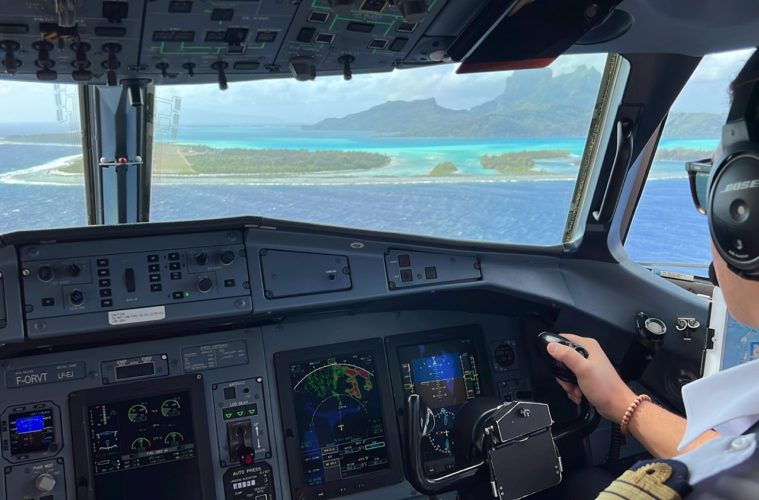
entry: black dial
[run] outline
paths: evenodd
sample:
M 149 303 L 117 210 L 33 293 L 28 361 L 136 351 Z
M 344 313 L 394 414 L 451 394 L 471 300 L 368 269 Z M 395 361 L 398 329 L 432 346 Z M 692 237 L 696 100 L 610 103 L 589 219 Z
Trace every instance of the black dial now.
M 50 266 L 44 265 L 39 267 L 38 272 L 38 277 L 40 281 L 47 282 L 51 281 L 53 279 L 54 275 L 53 269 Z
M 69 267 L 68 269 L 70 276 L 74 277 L 78 277 L 81 273 L 81 268 L 78 264 L 74 263 L 72 263 Z
M 235 254 L 234 252 L 230 250 L 225 250 L 227 251 L 222 252 L 220 258 L 220 260 L 223 265 L 227 265 L 231 264 L 234 260 L 235 258 Z
M 511 344 L 504 343 L 497 346 L 494 353 L 495 360 L 498 365 L 504 368 L 511 366 L 514 362 L 516 357 L 514 350 Z
M 69 296 L 71 304 L 75 306 L 79 306 L 83 304 L 85 299 L 85 296 L 83 292 L 77 289 L 71 291 L 70 296 Z
M 200 292 L 203 293 L 210 291 L 213 286 L 213 283 L 211 279 L 207 277 L 204 277 L 199 280 L 197 284 L 197 287 Z
M 208 254 L 205 252 L 201 252 L 195 256 L 195 258 L 197 265 L 202 266 L 203 266 L 207 265 L 208 261 Z

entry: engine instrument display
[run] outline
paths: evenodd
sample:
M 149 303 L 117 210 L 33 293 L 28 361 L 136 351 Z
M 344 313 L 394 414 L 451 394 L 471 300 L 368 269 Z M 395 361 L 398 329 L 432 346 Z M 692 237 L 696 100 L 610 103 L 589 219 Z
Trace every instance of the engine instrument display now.
M 46 451 L 55 441 L 55 429 L 53 421 L 53 414 L 50 408 L 43 409 L 20 413 L 11 414 L 8 419 L 8 423 L 10 435 L 10 449 L 12 455 L 27 455 L 31 453 Z
M 170 377 L 145 383 L 115 384 L 72 392 L 68 395 L 76 478 L 76 498 L 80 500 L 163 500 L 167 499 L 208 500 L 215 498 L 213 477 L 210 473 L 210 449 L 204 379 L 200 374 Z
M 463 338 L 430 343 L 398 347 L 398 357 L 405 396 L 412 393 L 418 393 L 434 417 L 432 428 L 424 438 L 422 452 L 426 472 L 430 475 L 442 474 L 454 467 L 452 433 L 456 414 L 465 402 L 481 395 L 480 376 L 477 363 L 475 346 L 472 340 Z
M 376 367 L 374 355 L 368 352 L 361 352 L 290 364 L 290 380 L 294 399 L 302 464 L 307 486 L 313 486 L 354 477 L 388 468 L 388 455 Z

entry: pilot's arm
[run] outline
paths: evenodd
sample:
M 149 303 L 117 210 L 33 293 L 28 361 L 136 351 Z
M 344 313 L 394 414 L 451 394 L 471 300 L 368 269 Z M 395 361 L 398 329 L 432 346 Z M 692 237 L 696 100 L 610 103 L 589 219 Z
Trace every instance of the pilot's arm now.
M 568 339 L 585 347 L 588 352 L 587 359 L 571 348 L 557 343 L 548 344 L 548 352 L 575 373 L 578 381 L 577 385 L 565 381 L 557 380 L 572 401 L 579 404 L 583 394 L 602 416 L 617 424 L 621 423 L 625 413 L 636 399 L 636 395 L 623 381 L 596 340 L 574 335 L 562 334 Z M 651 402 L 643 401 L 636 407 L 629 420 L 628 431 L 656 458 L 669 458 L 691 450 L 718 436 L 715 431 L 708 431 L 699 437 L 683 450 L 676 449 L 685 434 L 686 426 L 685 419 Z

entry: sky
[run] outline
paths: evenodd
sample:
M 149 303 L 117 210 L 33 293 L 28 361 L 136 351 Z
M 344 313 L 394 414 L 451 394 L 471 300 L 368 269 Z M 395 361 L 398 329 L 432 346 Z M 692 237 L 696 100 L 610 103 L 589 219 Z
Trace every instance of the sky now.
M 506 80 L 512 72 L 502 72 L 461 75 L 455 74 L 455 64 L 375 74 L 355 74 L 353 80 L 345 82 L 341 77 L 321 77 L 312 82 L 298 82 L 291 78 L 239 83 L 231 82 L 227 91 L 221 92 L 216 85 L 172 86 L 158 86 L 159 108 L 174 97 L 182 98 L 181 124 L 189 125 L 212 124 L 244 124 L 252 122 L 276 124 L 313 123 L 328 117 L 338 117 L 364 110 L 388 100 L 410 100 L 435 98 L 439 105 L 454 109 L 467 109 L 492 99 L 502 92 Z M 698 111 L 725 113 L 728 105 L 727 87 L 750 54 L 751 49 L 706 56 L 674 105 L 672 110 L 681 112 Z M 0 124 L 25 123 L 57 120 L 55 94 L 53 85 L 0 81 Z M 570 72 L 582 64 L 602 70 L 605 60 L 604 55 L 565 55 L 551 65 L 554 75 Z M 72 85 L 66 91 L 68 102 L 64 109 L 76 112 L 75 89 Z

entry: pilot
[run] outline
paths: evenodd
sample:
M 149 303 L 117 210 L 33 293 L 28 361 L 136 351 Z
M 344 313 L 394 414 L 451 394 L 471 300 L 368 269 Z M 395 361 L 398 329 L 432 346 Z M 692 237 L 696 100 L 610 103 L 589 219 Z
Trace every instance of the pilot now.
M 557 380 L 572 401 L 579 404 L 583 396 L 606 418 L 620 426 L 623 433 L 633 435 L 656 459 L 635 465 L 602 492 L 598 498 L 679 498 L 687 493 L 687 498 L 759 498 L 759 454 L 755 432 L 759 432 L 759 359 L 749 362 L 688 384 L 681 389 L 687 420 L 655 404 L 648 395 L 634 393 L 620 377 L 600 346 L 594 339 L 572 335 L 563 335 L 568 339 L 585 347 L 589 354 L 587 359 L 569 347 L 554 342 L 547 347 L 549 354 L 573 371 L 577 377 L 577 385 Z M 747 326 L 759 328 L 759 281 L 756 276 L 744 277 L 717 249 L 719 242 L 712 231 L 712 251 L 716 276 L 731 315 Z M 759 98 L 759 53 L 758 49 L 751 57 L 731 86 L 733 93 L 733 108 L 743 105 L 740 116 L 748 115 L 753 123 L 743 122 L 751 128 L 758 126 L 756 113 L 745 113 L 750 108 L 756 109 Z M 754 163 L 747 170 L 750 181 L 759 176 L 759 162 L 754 158 L 745 159 Z M 759 234 L 755 216 L 751 227 L 741 228 L 748 237 Z M 722 144 L 714 158 L 726 157 L 721 150 L 730 147 Z M 730 189 L 711 190 L 723 194 Z M 729 120 L 737 116 L 732 108 Z M 715 225 L 713 214 L 707 214 Z M 732 134 L 723 134 L 723 141 Z M 709 182 L 715 182 L 713 173 Z

